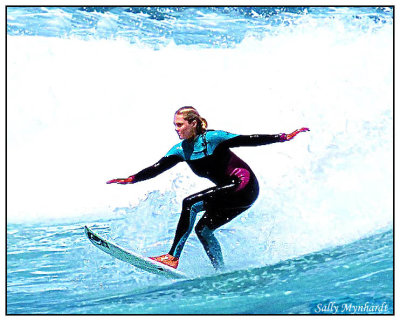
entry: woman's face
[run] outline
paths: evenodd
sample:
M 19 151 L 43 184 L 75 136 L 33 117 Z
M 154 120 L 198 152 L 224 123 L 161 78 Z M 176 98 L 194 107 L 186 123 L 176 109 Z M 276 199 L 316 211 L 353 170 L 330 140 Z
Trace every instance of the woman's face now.
M 197 121 L 195 120 L 190 123 L 186 120 L 185 120 L 183 115 L 181 114 L 177 114 L 179 115 L 175 115 L 174 121 L 175 129 L 180 139 L 190 139 L 188 140 L 195 138 L 196 134 L 196 129 Z

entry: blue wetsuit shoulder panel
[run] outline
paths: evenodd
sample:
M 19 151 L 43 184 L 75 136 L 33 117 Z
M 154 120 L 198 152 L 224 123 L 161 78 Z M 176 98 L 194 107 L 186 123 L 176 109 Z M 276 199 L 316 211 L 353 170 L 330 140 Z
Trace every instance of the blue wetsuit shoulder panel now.
M 180 157 L 184 160 L 187 161 L 200 159 L 213 154 L 217 146 L 221 143 L 228 140 L 240 135 L 232 134 L 224 131 L 218 130 L 210 130 L 203 134 L 196 137 L 194 141 L 185 140 L 180 143 L 176 144 L 165 156 L 175 155 Z
M 211 155 L 213 153 L 218 145 L 223 142 L 233 138 L 239 136 L 238 134 L 234 134 L 224 131 L 218 130 L 214 130 L 212 131 L 207 131 L 205 136 L 206 136 L 208 151 Z
M 182 144 L 182 142 L 179 143 L 175 145 L 169 150 L 165 156 L 165 157 L 172 156 L 174 155 L 179 157 L 183 160 L 185 160 Z

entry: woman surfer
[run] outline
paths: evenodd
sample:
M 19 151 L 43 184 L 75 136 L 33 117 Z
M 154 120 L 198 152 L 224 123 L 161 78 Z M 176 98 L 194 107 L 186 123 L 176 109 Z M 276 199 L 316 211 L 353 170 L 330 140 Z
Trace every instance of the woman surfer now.
M 247 164 L 232 152 L 229 148 L 243 146 L 256 146 L 292 140 L 297 134 L 310 130 L 306 128 L 301 128 L 289 134 L 265 135 L 239 135 L 217 130 L 207 130 L 207 121 L 199 115 L 196 109 L 190 106 L 185 106 L 176 111 L 174 119 L 175 128 L 181 142 L 172 147 L 170 151 L 155 164 L 127 178 L 113 179 L 106 183 L 130 184 L 152 178 L 169 169 L 180 162 L 185 161 L 196 175 L 210 179 L 216 186 L 209 188 L 185 198 L 182 204 L 182 210 L 171 249 L 167 254 L 150 258 L 172 267 L 177 268 L 184 245 L 194 225 L 197 213 L 205 211 L 195 228 L 196 233 L 202 244 L 215 269 L 223 268 L 224 264 L 221 248 L 219 243 L 214 235 L 214 231 L 251 207 L 259 195 L 259 186 L 256 176 Z

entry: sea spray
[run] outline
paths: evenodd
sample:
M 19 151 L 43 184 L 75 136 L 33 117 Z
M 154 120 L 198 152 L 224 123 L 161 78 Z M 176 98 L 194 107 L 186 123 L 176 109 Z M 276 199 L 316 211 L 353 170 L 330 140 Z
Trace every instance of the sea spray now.
M 312 130 L 290 142 L 254 148 L 236 148 L 235 152 L 250 164 L 261 182 L 260 197 L 252 208 L 220 231 L 227 249 L 233 244 L 240 253 L 242 240 L 258 238 L 257 251 L 266 260 L 276 260 L 347 242 L 391 226 L 392 218 L 392 51 L 392 24 L 382 11 L 374 19 L 362 12 L 354 19 L 349 9 L 327 10 L 271 13 L 268 19 L 259 12 L 251 13 L 253 25 L 248 24 L 231 40 L 225 38 L 226 46 L 207 42 L 202 24 L 215 20 L 217 25 L 224 24 L 231 33 L 234 21 L 225 21 L 215 12 L 191 12 L 198 22 L 195 36 L 185 39 L 174 28 L 174 23 L 185 25 L 185 20 L 149 20 L 124 11 L 84 13 L 97 21 L 97 34 L 85 38 L 70 28 L 70 35 L 9 35 L 7 39 L 8 203 L 8 222 L 20 222 L 65 219 L 126 217 L 131 234 L 141 239 L 145 234 L 137 234 L 147 221 L 161 228 L 155 239 L 165 235 L 172 237 L 183 197 L 210 186 L 210 182 L 195 176 L 184 163 L 152 180 L 129 186 L 112 186 L 104 184 L 108 179 L 128 176 L 156 162 L 178 141 L 172 123 L 174 110 L 184 105 L 194 105 L 208 121 L 210 127 L 241 134 L 288 132 L 304 125 Z M 154 48 L 154 35 L 141 34 L 134 39 L 121 36 L 121 28 L 104 21 L 119 13 L 119 24 L 133 17 L 171 30 L 169 41 L 161 42 Z M 64 21 L 83 13 L 64 11 Z M 160 193 L 164 198 L 151 198 L 149 193 Z M 216 28 L 208 38 L 223 30 Z M 159 208 L 164 209 L 153 218 Z M 250 257 L 242 253 L 244 261 Z M 227 10 L 235 17 L 236 12 Z

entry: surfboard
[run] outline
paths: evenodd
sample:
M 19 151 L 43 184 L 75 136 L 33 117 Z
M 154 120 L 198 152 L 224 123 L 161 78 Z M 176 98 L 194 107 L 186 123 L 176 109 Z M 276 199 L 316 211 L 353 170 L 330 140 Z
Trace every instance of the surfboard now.
M 99 249 L 115 258 L 130 264 L 141 270 L 143 270 L 155 274 L 161 275 L 168 278 L 179 279 L 186 279 L 188 278 L 185 274 L 170 267 L 150 259 L 142 256 L 131 251 L 123 248 L 113 242 L 109 241 L 92 231 L 89 227 L 85 226 L 85 233 L 90 242 Z

